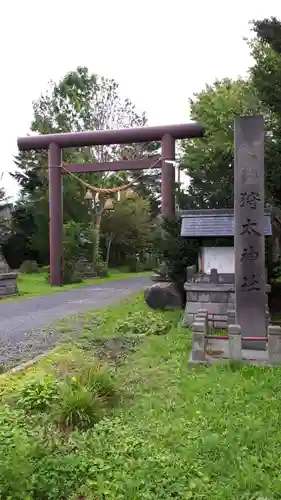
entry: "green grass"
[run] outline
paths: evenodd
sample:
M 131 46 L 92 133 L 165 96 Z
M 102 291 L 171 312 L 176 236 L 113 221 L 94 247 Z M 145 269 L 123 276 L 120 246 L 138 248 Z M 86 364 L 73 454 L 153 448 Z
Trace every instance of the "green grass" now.
M 15 375 L 4 374 L 0 379 L 0 388 L 3 398 L 10 406 L 0 412 L 0 472 L 2 481 L 14 475 L 17 486 L 32 477 L 33 490 L 29 490 L 30 500 L 80 499 L 87 500 L 101 499 L 116 500 L 188 499 L 219 500 L 272 500 L 281 498 L 281 368 L 216 365 L 209 367 L 188 367 L 187 360 L 191 342 L 189 330 L 178 327 L 180 312 L 153 313 L 172 324 L 166 335 L 150 335 L 140 338 L 138 344 L 122 353 L 122 363 L 110 361 L 117 386 L 122 388 L 125 395 L 122 403 L 87 432 L 75 431 L 65 437 L 43 430 L 48 428 L 45 414 L 32 419 L 11 408 L 10 398 L 32 377 L 56 371 L 58 378 L 63 366 L 66 372 L 77 359 L 97 356 L 97 339 L 104 343 L 116 336 L 116 323 L 131 323 L 127 316 L 141 313 L 144 319 L 149 311 L 140 295 L 98 313 L 92 312 L 80 316 L 83 325 L 80 339 L 75 344 L 59 347 L 37 365 L 22 373 Z M 72 327 L 72 319 L 60 321 L 58 328 L 65 331 Z M 25 498 L 22 493 L 12 492 L 11 498 Z M 5 490 L 0 481 L 0 493 Z
M 74 284 L 69 284 L 62 287 L 51 287 L 47 282 L 46 277 L 46 273 L 21 274 L 18 278 L 19 295 L 4 299 L 0 299 L 0 302 L 12 301 L 26 299 L 42 295 L 50 295 L 67 290 L 70 290 L 74 288 L 80 288 L 90 284 L 100 284 L 116 280 L 134 278 L 132 277 L 143 275 L 150 275 L 152 272 L 132 273 L 124 272 L 117 269 L 112 269 L 109 276 L 105 278 L 100 278 L 83 280 L 83 282 Z

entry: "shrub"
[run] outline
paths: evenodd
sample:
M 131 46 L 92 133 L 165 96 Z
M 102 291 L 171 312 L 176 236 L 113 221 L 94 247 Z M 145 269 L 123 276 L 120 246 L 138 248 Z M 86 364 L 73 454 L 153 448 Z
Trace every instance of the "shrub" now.
M 167 333 L 171 327 L 171 321 L 165 318 L 163 314 L 157 314 L 153 312 L 148 311 L 145 315 L 141 312 L 129 313 L 126 319 L 117 321 L 114 330 L 115 334 L 124 335 L 136 334 L 149 335 L 162 335 Z
M 29 482 L 32 472 L 32 466 L 30 458 L 32 453 L 32 445 L 29 437 L 24 427 L 24 414 L 17 410 L 12 410 L 6 406 L 1 406 L 0 409 L 0 499 L 6 499 L 21 500 L 28 498 Z
M 132 255 L 134 256 L 130 256 L 127 261 L 128 265 L 128 270 L 133 273 L 140 272 L 141 268 L 140 262 L 137 256 Z
M 53 418 L 58 425 L 65 430 L 71 430 L 75 428 L 82 429 L 86 429 L 92 427 L 103 415 L 103 408 L 102 403 L 98 396 L 88 389 L 73 381 L 73 385 L 64 384 L 61 390 L 61 397 L 59 403 L 54 407 L 53 414 Z
M 46 376 L 39 379 L 32 380 L 27 382 L 23 387 L 20 392 L 17 401 L 17 405 L 18 407 L 30 412 L 35 411 L 39 411 L 41 412 L 49 410 L 54 403 L 59 399 L 59 392 L 57 383 L 53 379 L 52 377 Z
M 20 269 L 19 269 L 21 273 L 26 274 L 28 274 L 37 273 L 39 269 L 36 261 L 26 260 L 21 264 Z
M 99 277 L 108 277 L 109 273 L 107 265 L 101 260 L 99 260 L 94 267 L 95 267 L 95 271 Z
M 90 475 L 90 468 L 93 464 L 93 456 L 87 456 L 80 448 L 79 453 L 70 446 L 69 450 L 65 448 L 66 442 L 65 438 L 50 427 L 44 429 L 28 418 L 23 411 L 1 406 L 0 411 L 0 500 L 55 500 L 69 498 L 72 493 L 77 490 Z
M 74 262 L 69 261 L 65 261 L 64 263 L 63 276 L 63 280 L 64 284 L 72 284 L 79 283 L 83 281 L 83 276 L 81 272 L 77 270 L 77 269 Z
M 44 266 L 41 266 L 38 270 L 38 272 L 43 273 L 50 273 L 50 266 L 48 265 Z
M 268 281 L 274 283 L 272 284 L 276 283 L 277 279 L 281 277 L 281 260 L 280 258 L 275 262 L 270 261 L 267 265 Z
M 111 402 L 115 401 L 117 397 L 117 393 L 114 382 L 108 370 L 103 365 L 99 364 L 100 365 L 89 366 L 82 370 L 78 376 L 77 379 L 81 385 L 85 387 L 93 393 L 98 395 L 102 399 Z
M 197 261 L 199 246 L 199 240 L 181 237 L 181 217 L 171 220 L 164 220 L 162 226 L 161 231 L 156 232 L 153 242 L 153 251 L 160 261 L 164 262 L 167 267 L 167 274 L 170 280 L 176 284 L 181 294 L 183 303 L 185 298 L 184 285 L 186 278 L 186 270 L 187 266 L 196 265 Z
M 89 475 L 93 460 L 92 458 L 79 453 L 74 452 L 66 454 L 57 453 L 55 454 L 47 454 L 40 459 L 36 464 L 36 469 L 33 475 L 31 488 L 33 493 L 32 500 L 50 500 L 69 499 L 74 490 L 84 482 Z M 76 495 L 75 500 L 86 499 L 84 496 Z M 29 500 L 29 497 L 22 497 L 21 500 L 25 500 L 25 498 Z
M 158 259 L 150 257 L 152 258 L 147 259 L 142 263 L 141 264 L 141 270 L 144 271 L 154 271 L 154 270 L 157 266 L 157 260 Z
M 63 272 L 64 278 L 64 284 L 80 283 L 83 279 L 83 275 L 77 268 L 76 261 L 77 263 L 77 257 L 83 255 L 84 247 L 85 245 L 84 240 L 85 242 L 83 227 L 81 224 L 74 221 L 69 221 L 68 223 L 64 224 L 63 229 L 64 258 L 64 267 Z
M 69 284 L 73 284 L 80 283 L 83 281 L 83 277 L 82 273 L 78 270 L 77 270 L 74 262 L 64 262 L 63 277 L 63 283 L 64 285 Z M 50 270 L 46 276 L 46 279 L 47 283 L 50 283 Z

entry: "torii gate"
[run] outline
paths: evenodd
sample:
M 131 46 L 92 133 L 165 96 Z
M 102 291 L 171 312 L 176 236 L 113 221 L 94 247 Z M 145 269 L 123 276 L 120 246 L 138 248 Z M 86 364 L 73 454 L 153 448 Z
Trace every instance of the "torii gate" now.
M 19 150 L 48 150 L 49 190 L 50 263 L 50 286 L 63 286 L 63 217 L 62 194 L 62 176 L 66 171 L 75 173 L 149 169 L 151 167 L 157 167 L 161 162 L 162 174 L 162 213 L 165 218 L 173 218 L 175 210 L 175 172 L 173 164 L 165 160 L 175 160 L 175 139 L 200 138 L 204 133 L 204 127 L 195 123 L 185 124 L 112 130 L 78 132 L 62 133 L 23 137 L 18 138 L 17 143 Z M 61 157 L 63 148 L 118 144 L 126 144 L 150 142 L 153 141 L 161 141 L 161 154 L 158 158 L 154 156 L 138 160 L 130 160 L 114 162 L 83 164 L 70 164 L 62 166 Z

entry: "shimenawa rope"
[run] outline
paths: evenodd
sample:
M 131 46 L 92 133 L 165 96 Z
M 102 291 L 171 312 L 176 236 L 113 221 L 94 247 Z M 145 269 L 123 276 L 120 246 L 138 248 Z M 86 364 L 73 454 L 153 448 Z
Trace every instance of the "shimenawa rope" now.
M 127 189 L 133 185 L 138 179 L 142 177 L 143 174 L 141 174 L 129 183 L 125 185 L 113 188 L 101 188 L 93 186 L 79 178 L 78 176 L 71 172 L 69 172 L 61 163 L 61 168 L 67 173 L 69 174 L 94 193 L 109 194 L 111 194 L 126 190 Z M 164 157 L 160 157 L 149 167 L 147 168 L 154 168 L 156 164 L 160 162 L 161 161 L 167 159 Z

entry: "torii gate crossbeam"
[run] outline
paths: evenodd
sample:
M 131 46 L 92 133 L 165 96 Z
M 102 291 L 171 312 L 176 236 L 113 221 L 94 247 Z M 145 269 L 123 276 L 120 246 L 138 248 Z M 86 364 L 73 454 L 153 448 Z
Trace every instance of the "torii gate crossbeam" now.
M 175 208 L 175 198 L 174 193 L 175 175 L 174 166 L 164 160 L 173 160 L 175 156 L 175 139 L 200 138 L 204 136 L 204 127 L 195 123 L 185 124 L 112 130 L 77 132 L 63 133 L 34 136 L 20 137 L 17 142 L 19 150 L 36 150 L 43 149 L 48 150 L 49 182 L 49 209 L 50 231 L 50 273 L 52 286 L 63 286 L 63 218 L 62 195 L 62 174 L 66 172 L 61 168 L 61 157 L 63 148 L 118 144 L 128 144 L 161 141 L 161 156 L 159 156 L 159 164 L 161 161 L 162 177 L 162 213 L 165 218 L 170 218 L 174 216 Z M 133 170 L 147 169 L 153 166 L 157 167 L 155 157 L 139 160 L 90 164 L 86 165 L 72 164 L 63 166 L 70 172 L 75 172 Z

